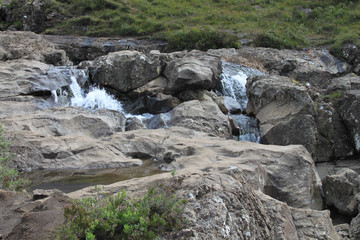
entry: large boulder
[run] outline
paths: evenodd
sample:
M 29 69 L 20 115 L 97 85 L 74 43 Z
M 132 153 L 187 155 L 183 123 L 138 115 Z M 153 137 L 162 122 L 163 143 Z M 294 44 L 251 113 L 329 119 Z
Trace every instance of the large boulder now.
M 122 131 L 125 121 L 124 116 L 120 113 L 108 110 L 102 110 L 92 111 L 81 108 L 69 107 L 44 109 L 31 113 L 4 118 L 0 120 L 13 144 L 11 148 L 15 155 L 15 161 L 14 165 L 20 169 L 28 171 L 35 169 L 94 168 L 103 168 L 133 166 L 137 166 L 142 164 L 141 160 L 128 158 L 124 155 L 115 146 L 110 148 L 104 139 L 115 133 Z
M 140 87 L 152 80 L 160 76 L 161 71 L 160 60 L 157 58 L 150 58 L 142 53 L 135 51 L 122 51 L 118 52 L 112 52 L 105 56 L 100 57 L 91 62 L 84 62 L 80 64 L 80 66 L 89 68 L 92 77 L 92 81 L 100 86 L 112 88 L 122 93 L 125 93 Z
M 23 95 L 51 95 L 51 91 L 59 89 L 68 86 L 70 83 L 70 79 L 67 79 L 60 75 L 56 69 L 47 64 L 38 61 L 30 60 L 24 60 L 20 60 L 7 61 L 0 64 L 0 99 L 6 100 Z
M 171 116 L 170 120 L 168 124 L 171 126 L 179 126 L 184 127 L 198 131 L 205 132 L 212 136 L 219 136 L 225 138 L 231 138 L 231 133 L 229 124 L 227 116 L 223 114 L 216 103 L 210 99 L 207 101 L 201 101 L 195 100 L 189 101 L 182 103 L 171 111 Z
M 229 60 L 233 59 L 237 62 L 246 65 L 265 71 L 272 74 L 276 74 L 293 78 L 300 82 L 309 83 L 313 86 L 319 88 L 326 88 L 330 83 L 331 78 L 350 71 L 351 67 L 347 64 L 340 61 L 333 56 L 326 50 L 318 50 L 312 49 L 307 51 L 285 50 L 281 50 L 266 48 L 259 48 L 245 47 L 238 50 L 236 55 L 231 56 Z
M 193 51 L 186 54 L 183 58 L 179 58 L 174 60 L 167 64 L 164 73 L 165 77 L 169 80 L 166 88 L 166 92 L 171 93 L 176 93 L 188 89 L 206 89 L 208 90 L 216 86 L 220 79 L 221 69 L 221 62 L 219 57 L 198 51 Z
M 278 76 L 266 76 L 264 77 L 254 77 L 247 81 L 247 92 L 249 99 L 247 107 L 247 114 L 255 114 L 260 123 L 260 128 L 263 135 L 261 141 L 268 144 L 277 144 L 281 145 L 298 144 L 304 145 L 310 153 L 314 154 L 317 134 L 317 130 L 315 121 L 313 117 L 315 113 L 314 103 L 309 95 L 306 87 L 297 85 L 292 82 L 290 78 Z
M 354 218 L 352 219 L 349 230 L 350 239 L 352 240 L 356 240 L 360 239 L 360 214 L 359 214 Z
M 360 201 L 360 175 L 354 171 L 350 169 L 345 168 L 340 170 L 335 174 L 326 176 L 326 177 L 323 181 L 323 185 L 325 200 L 325 204 L 329 206 L 335 207 L 340 213 L 345 214 L 351 216 L 356 216 L 358 213 L 358 209 Z
M 0 60 L 3 61 L 18 59 L 34 60 L 49 64 L 56 65 L 69 65 L 73 64 L 71 63 L 66 55 L 65 51 L 61 50 L 55 49 L 54 45 L 43 38 L 43 36 L 30 32 L 6 31 L 2 31 L 0 34 Z

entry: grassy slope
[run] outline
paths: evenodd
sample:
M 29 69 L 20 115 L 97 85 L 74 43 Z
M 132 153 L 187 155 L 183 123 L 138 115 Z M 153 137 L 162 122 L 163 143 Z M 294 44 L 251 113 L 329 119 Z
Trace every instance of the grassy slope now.
M 173 49 L 194 48 L 204 49 L 212 47 L 237 47 L 236 40 L 231 34 L 245 33 L 251 38 L 255 39 L 255 45 L 280 48 L 299 48 L 309 46 L 326 44 L 338 47 L 345 41 L 351 41 L 360 45 L 360 1 L 328 0 L 187 0 L 180 1 L 176 0 L 49 0 L 51 8 L 55 6 L 61 11 L 71 17 L 61 25 L 47 31 L 49 33 L 73 34 L 75 29 L 75 34 L 94 36 L 140 36 L 158 38 L 168 40 Z

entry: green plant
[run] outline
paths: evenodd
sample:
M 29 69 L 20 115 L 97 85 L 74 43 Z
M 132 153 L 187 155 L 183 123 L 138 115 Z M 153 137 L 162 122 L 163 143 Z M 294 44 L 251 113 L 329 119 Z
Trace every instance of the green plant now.
M 13 157 L 9 149 L 10 143 L 6 138 L 4 134 L 4 130 L 0 124 L 0 187 L 4 189 L 11 190 L 20 190 L 24 188 L 29 182 L 19 176 L 19 171 L 15 168 L 12 167 L 11 164 Z
M 64 213 L 66 220 L 65 224 L 56 232 L 59 239 L 155 239 L 166 231 L 170 231 L 181 227 L 185 220 L 180 216 L 186 201 L 177 199 L 175 195 L 171 195 L 171 191 L 164 191 L 157 188 L 151 188 L 144 197 L 137 199 L 129 199 L 125 191 L 114 196 L 106 198 L 101 193 L 94 197 L 84 198 L 80 200 L 76 200 L 65 206 Z

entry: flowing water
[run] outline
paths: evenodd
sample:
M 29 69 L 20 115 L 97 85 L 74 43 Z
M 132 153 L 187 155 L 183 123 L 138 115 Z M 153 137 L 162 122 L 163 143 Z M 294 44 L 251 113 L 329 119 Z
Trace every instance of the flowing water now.
M 246 86 L 247 78 L 255 76 L 260 76 L 265 75 L 264 73 L 249 67 L 223 61 L 222 64 L 223 68 L 223 72 L 221 76 L 221 90 L 220 95 L 223 95 L 225 98 L 225 104 L 228 109 L 238 108 L 238 112 L 243 112 L 245 111 L 248 100 L 246 93 Z M 231 117 L 236 121 L 240 128 L 240 136 L 237 138 L 242 141 L 260 142 L 260 136 L 261 136 L 256 119 L 252 117 L 247 116 L 243 114 L 230 114 Z
M 90 85 L 88 79 L 88 72 L 83 69 L 78 69 L 75 67 L 53 67 L 48 74 L 55 80 L 67 81 L 69 85 L 53 91 L 51 101 L 54 106 L 78 106 L 93 110 L 101 108 L 122 112 L 128 118 L 137 118 L 143 122 L 148 128 L 152 129 L 168 127 L 168 123 L 171 117 L 171 112 L 154 115 L 150 114 L 136 115 L 126 114 L 123 109 L 122 103 L 103 89 Z M 157 166 L 150 160 L 146 160 L 141 167 L 109 169 L 83 170 L 59 170 L 53 171 L 49 170 L 45 171 L 44 170 L 28 173 L 26 177 L 32 181 L 32 189 L 38 188 L 47 189 L 57 188 L 65 192 L 71 192 L 89 186 L 99 184 L 110 184 L 119 181 L 156 174 L 161 172 Z M 241 111 L 244 111 L 248 100 L 246 94 L 246 81 L 249 76 L 259 75 L 263 75 L 263 73 L 250 68 L 235 64 L 223 62 L 223 72 L 221 76 L 222 91 L 218 94 L 225 96 L 226 99 L 225 104 L 230 103 Z M 258 129 L 256 119 L 242 114 L 229 114 L 239 124 L 241 133 L 237 140 L 246 141 L 259 142 L 260 138 L 260 133 Z

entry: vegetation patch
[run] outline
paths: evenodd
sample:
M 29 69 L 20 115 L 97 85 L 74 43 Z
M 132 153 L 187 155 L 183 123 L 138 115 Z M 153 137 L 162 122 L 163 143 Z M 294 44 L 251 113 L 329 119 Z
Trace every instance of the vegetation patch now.
M 182 211 L 187 201 L 179 199 L 170 191 L 166 187 L 164 191 L 159 188 L 151 188 L 144 197 L 136 199 L 131 199 L 127 196 L 125 191 L 114 196 L 106 197 L 101 194 L 96 196 L 73 201 L 71 204 L 65 206 L 64 213 L 66 220 L 65 224 L 57 230 L 57 239 L 157 239 L 166 232 L 175 230 L 180 228 L 186 222 L 182 216 Z
M 285 48 L 296 49 L 315 45 L 329 46 L 335 54 L 339 52 L 343 44 L 349 42 L 360 45 L 360 1 L 322 0 L 303 1 L 285 0 L 188 0 L 184 1 L 168 0 L 74 0 L 44 0 L 47 10 L 54 9 L 66 16 L 62 22 L 51 28 L 47 29 L 46 33 L 61 34 L 72 34 L 92 36 L 133 36 L 159 39 L 169 41 L 171 50 L 196 48 L 204 50 L 209 48 L 224 47 L 238 47 L 237 35 L 244 36 L 248 39 L 253 39 L 255 46 L 269 47 L 281 49 Z M 14 0 L 6 7 L 15 8 L 19 0 Z M 23 19 L 14 19 L 13 23 Z
M 16 168 L 12 167 L 12 164 L 13 156 L 9 149 L 10 144 L 11 144 L 6 138 L 2 127 L 0 124 L 0 188 L 7 190 L 17 191 L 23 189 L 29 182 L 19 176 L 20 174 L 18 170 Z

